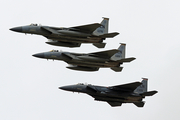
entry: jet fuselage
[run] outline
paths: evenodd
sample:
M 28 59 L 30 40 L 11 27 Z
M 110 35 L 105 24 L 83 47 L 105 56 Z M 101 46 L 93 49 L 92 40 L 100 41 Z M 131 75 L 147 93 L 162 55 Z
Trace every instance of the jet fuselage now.
M 61 60 L 69 64 L 81 66 L 98 67 L 119 67 L 120 63 L 115 61 L 112 61 L 108 59 L 102 58 L 91 56 L 88 54 L 81 54 L 65 52 L 61 52 L 55 51 L 57 52 L 52 51 L 51 52 L 47 52 L 35 54 L 32 56 L 36 57 L 46 59 Z
M 68 42 L 85 43 L 99 43 L 103 41 L 103 38 L 97 36 L 91 35 L 93 34 L 84 33 L 83 31 L 81 32 L 74 30 L 76 29 L 72 30 L 71 30 L 67 28 L 58 28 L 46 26 L 39 26 L 35 24 L 36 25 L 32 25 L 17 27 L 10 29 L 10 30 L 22 33 L 28 34 L 32 34 L 41 35 L 47 38 L 48 39 L 57 41 Z
M 143 96 L 140 95 L 136 93 L 125 91 L 119 91 L 111 90 L 111 88 L 109 87 L 96 86 L 92 85 L 76 84 L 78 85 L 72 85 L 60 87 L 58 88 L 60 89 L 68 91 L 83 93 L 85 93 L 95 98 L 95 100 L 102 101 L 120 102 L 127 103 L 138 102 L 142 101 Z

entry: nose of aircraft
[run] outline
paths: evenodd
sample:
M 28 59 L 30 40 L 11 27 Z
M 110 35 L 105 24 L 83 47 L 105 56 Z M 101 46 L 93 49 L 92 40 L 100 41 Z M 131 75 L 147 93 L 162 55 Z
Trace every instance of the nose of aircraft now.
M 61 86 L 63 87 L 60 87 L 58 88 L 64 90 L 69 91 L 73 91 L 72 86 Z
M 22 32 L 22 27 L 15 27 L 10 29 L 12 31 L 18 32 Z
M 44 53 L 40 53 L 32 55 L 33 56 L 39 58 L 45 58 Z

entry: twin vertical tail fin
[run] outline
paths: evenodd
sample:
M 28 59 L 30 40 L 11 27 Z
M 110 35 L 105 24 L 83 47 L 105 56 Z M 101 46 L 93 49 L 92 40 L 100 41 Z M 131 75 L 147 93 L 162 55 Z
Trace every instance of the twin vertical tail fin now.
M 136 59 L 136 58 L 133 57 L 129 58 L 125 58 L 126 44 L 122 43 L 121 44 L 119 48 L 118 47 L 119 52 L 116 53 L 109 59 L 113 61 L 119 62 L 119 65 L 124 63 L 125 62 L 130 62 Z M 110 68 L 113 70 L 117 72 L 118 72 L 122 71 L 122 67 L 112 67 L 114 68 Z
M 98 36 L 101 35 L 109 33 L 108 32 L 108 30 L 109 18 L 104 18 L 101 23 L 101 26 L 94 31 L 93 34 Z
M 147 91 L 148 79 L 146 78 L 141 78 L 143 79 L 141 83 L 143 83 L 133 91 L 135 92 L 133 93 L 137 93 L 145 97 L 146 96 L 151 96 L 157 93 L 157 91 Z
M 119 52 L 118 52 L 111 57 L 111 60 L 115 61 L 120 60 L 125 58 L 125 56 L 126 44 L 122 43 L 119 44 L 121 44 L 119 48 L 118 47 Z
M 119 33 L 118 32 L 108 33 L 109 22 L 109 18 L 103 18 L 102 23 L 101 21 L 101 26 L 96 29 L 92 34 L 92 35 L 97 36 L 101 38 L 101 40 L 105 40 L 107 38 L 112 38 L 118 35 Z M 93 45 L 99 48 L 104 48 L 106 44 L 107 43 L 93 43 Z
M 134 90 L 134 94 L 135 93 L 141 94 L 147 92 L 148 79 L 146 78 L 141 78 L 143 79 L 141 83 L 143 83 L 141 85 Z
M 119 52 L 118 52 L 111 57 L 111 60 L 114 61 L 118 61 L 119 63 L 130 62 L 136 59 L 136 58 L 133 57 L 129 58 L 125 58 L 126 44 L 122 43 L 121 44 L 119 48 L 118 47 Z
M 141 83 L 143 83 L 133 91 L 135 92 L 133 93 L 138 93 L 138 94 L 143 96 L 143 97 L 147 96 L 151 96 L 157 93 L 157 91 L 147 91 L 148 79 L 146 78 L 141 78 L 143 79 Z M 143 107 L 145 103 L 144 101 L 140 101 L 138 102 L 134 102 L 134 104 L 138 107 Z

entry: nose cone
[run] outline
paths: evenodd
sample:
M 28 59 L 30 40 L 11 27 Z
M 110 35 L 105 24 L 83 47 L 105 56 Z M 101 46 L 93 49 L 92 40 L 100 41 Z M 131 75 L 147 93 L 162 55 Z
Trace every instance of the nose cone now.
M 33 56 L 39 58 L 45 58 L 44 53 L 40 53 L 32 55 Z
M 58 88 L 64 90 L 69 91 L 74 91 L 73 87 L 71 86 L 63 86 L 61 87 Z
M 22 27 L 13 27 L 15 28 L 11 28 L 10 30 L 16 32 L 22 32 Z

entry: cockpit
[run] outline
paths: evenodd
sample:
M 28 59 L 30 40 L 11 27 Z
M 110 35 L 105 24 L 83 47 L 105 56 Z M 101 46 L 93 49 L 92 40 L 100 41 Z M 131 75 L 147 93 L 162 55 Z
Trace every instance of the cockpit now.
M 92 84 L 83 83 L 79 83 L 76 85 L 90 85 Z
M 34 23 L 30 24 L 30 26 L 38 26 L 38 24 L 32 24 Z
M 79 83 L 76 85 L 85 85 L 83 83 Z
M 59 50 L 52 50 L 49 52 L 59 52 Z

